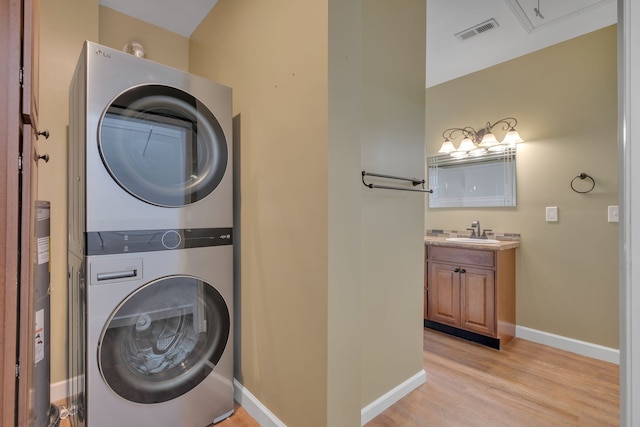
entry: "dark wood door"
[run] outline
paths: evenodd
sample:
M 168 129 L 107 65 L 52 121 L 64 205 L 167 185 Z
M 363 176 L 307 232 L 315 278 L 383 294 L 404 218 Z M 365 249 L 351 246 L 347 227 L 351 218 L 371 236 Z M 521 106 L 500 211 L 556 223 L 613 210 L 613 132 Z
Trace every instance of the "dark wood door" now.
M 0 347 L 0 426 L 25 426 L 29 424 L 29 391 L 31 387 L 33 351 L 32 291 L 33 211 L 37 195 L 35 190 L 37 165 L 34 147 L 36 133 L 30 124 L 37 124 L 37 52 L 38 0 L 9 0 L 0 3 L 0 68 L 0 131 Z
M 13 426 L 17 422 L 15 415 L 17 386 L 16 381 L 16 365 L 18 312 L 17 308 L 19 271 L 20 267 L 19 255 L 19 203 L 20 199 L 19 188 L 19 172 L 18 165 L 20 149 L 21 118 L 19 77 L 21 42 L 21 3 L 16 1 L 0 2 L 0 58 L 0 79 L 1 91 L 4 95 L 0 99 L 0 141 L 2 153 L 0 155 L 0 247 L 2 263 L 0 267 L 0 303 L 2 307 L 2 316 L 0 316 L 0 375 L 2 382 L 2 389 L 0 393 L 0 424 L 4 426 Z

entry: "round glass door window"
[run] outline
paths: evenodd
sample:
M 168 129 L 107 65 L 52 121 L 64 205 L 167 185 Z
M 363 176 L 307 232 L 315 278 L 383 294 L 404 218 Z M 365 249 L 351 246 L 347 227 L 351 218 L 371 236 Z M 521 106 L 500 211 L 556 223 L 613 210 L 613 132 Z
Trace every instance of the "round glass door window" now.
M 113 391 L 129 401 L 146 404 L 164 402 L 180 396 L 191 390 L 206 378 L 216 366 L 227 344 L 230 328 L 230 318 L 227 306 L 219 292 L 209 284 L 190 276 L 172 276 L 149 283 L 129 296 L 113 313 L 100 337 L 98 352 L 99 368 L 104 380 Z
M 193 96 L 175 88 L 158 85 L 145 85 L 129 89 L 113 100 L 101 119 L 98 138 L 100 154 L 109 173 L 122 188 L 139 199 L 155 205 L 169 207 L 180 207 L 199 201 L 211 193 L 220 184 L 227 166 L 228 156 L 227 143 L 221 126 L 209 109 Z

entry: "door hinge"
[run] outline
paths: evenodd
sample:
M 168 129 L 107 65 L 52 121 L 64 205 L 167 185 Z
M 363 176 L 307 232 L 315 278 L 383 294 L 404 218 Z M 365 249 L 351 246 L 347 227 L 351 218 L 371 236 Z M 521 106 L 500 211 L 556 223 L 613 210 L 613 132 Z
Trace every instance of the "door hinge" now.
M 20 365 L 18 364 L 16 364 L 15 367 L 15 377 L 18 378 L 19 376 L 20 369 Z
M 23 159 L 22 155 L 19 155 L 18 158 L 18 170 L 21 171 L 23 170 Z
M 24 69 L 21 67 L 19 71 L 19 81 L 20 87 L 23 87 L 24 75 Z

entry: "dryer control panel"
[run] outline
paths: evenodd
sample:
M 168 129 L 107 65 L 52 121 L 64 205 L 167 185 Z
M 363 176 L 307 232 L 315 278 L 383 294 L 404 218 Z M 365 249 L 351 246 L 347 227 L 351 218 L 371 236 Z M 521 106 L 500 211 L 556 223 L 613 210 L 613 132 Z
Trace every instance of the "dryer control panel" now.
M 204 247 L 229 245 L 233 243 L 232 228 L 223 228 L 179 229 L 155 230 L 136 230 L 87 232 L 86 237 L 87 255 L 104 255 L 134 253 Z

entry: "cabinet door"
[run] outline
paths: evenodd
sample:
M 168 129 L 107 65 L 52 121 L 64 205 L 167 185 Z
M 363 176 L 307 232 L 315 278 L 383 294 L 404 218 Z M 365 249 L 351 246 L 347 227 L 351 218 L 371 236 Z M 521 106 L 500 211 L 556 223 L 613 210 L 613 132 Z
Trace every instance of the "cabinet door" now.
M 495 337 L 496 336 L 495 303 L 495 288 L 494 271 L 462 266 L 460 272 L 460 292 L 461 320 L 460 327 L 467 330 L 478 333 Z
M 434 321 L 453 326 L 460 326 L 460 279 L 459 268 L 451 265 L 436 263 L 431 263 L 431 273 L 429 283 L 428 300 L 429 306 L 428 311 L 429 319 Z
M 429 296 L 428 288 L 429 284 L 428 277 L 429 265 L 427 261 L 425 261 L 424 278 L 424 285 L 423 308 L 424 313 L 423 318 L 425 319 L 429 319 L 428 315 L 429 311 L 428 308 L 429 302 L 428 304 L 429 299 L 428 294 Z
M 423 308 L 423 318 L 428 320 L 428 287 L 429 265 L 428 261 L 429 255 L 429 246 L 425 245 L 424 271 L 424 285 Z

